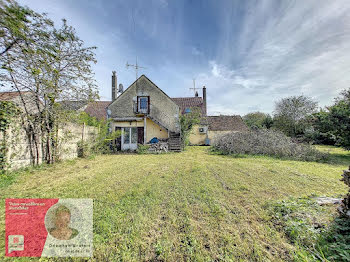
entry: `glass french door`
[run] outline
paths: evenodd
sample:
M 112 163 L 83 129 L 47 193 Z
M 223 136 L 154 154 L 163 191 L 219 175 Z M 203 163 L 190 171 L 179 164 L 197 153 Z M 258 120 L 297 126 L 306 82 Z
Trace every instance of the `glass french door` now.
M 135 150 L 137 149 L 137 145 L 138 137 L 137 127 L 126 127 L 122 128 L 122 150 Z

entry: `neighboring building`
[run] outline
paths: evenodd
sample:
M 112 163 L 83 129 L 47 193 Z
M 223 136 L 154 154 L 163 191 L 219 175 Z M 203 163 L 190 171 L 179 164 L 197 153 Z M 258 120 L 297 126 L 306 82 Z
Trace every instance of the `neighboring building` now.
M 30 111 L 29 113 L 36 114 L 38 111 L 38 107 L 35 103 L 34 101 L 35 101 L 34 97 L 32 93 L 28 91 L 20 92 L 15 91 L 13 92 L 0 92 L 0 101 L 10 101 L 14 103 L 22 110 L 24 110 L 24 102 L 26 106 L 26 109 Z
M 16 103 L 19 103 L 21 101 L 20 94 L 19 92 L 0 92 L 0 101 L 12 101 Z M 26 94 L 28 92 L 22 92 L 22 94 Z
M 107 109 L 111 102 L 112 101 L 92 101 L 94 102 L 89 102 L 87 106 L 85 107 L 84 112 L 85 112 L 91 116 L 96 118 L 99 120 L 107 120 Z
M 190 135 L 189 140 L 190 144 L 195 145 L 210 145 L 221 135 L 232 132 L 241 132 L 248 131 L 249 129 L 244 122 L 240 116 L 236 115 L 231 116 L 227 115 L 222 115 L 218 116 L 211 116 L 203 117 L 200 124 L 194 126 Z
M 60 103 L 65 109 L 75 111 L 85 112 L 91 116 L 97 118 L 98 120 L 102 120 L 106 121 L 107 119 L 107 108 L 111 101 L 94 101 L 90 102 L 86 101 L 61 101 Z
M 203 87 L 203 99 L 202 97 L 198 97 L 198 93 L 197 92 L 195 97 L 188 97 L 172 98 L 173 101 L 179 106 L 181 114 L 184 114 L 189 113 L 194 109 L 198 109 L 202 116 L 206 116 L 207 115 L 206 98 L 206 89 L 207 88 Z

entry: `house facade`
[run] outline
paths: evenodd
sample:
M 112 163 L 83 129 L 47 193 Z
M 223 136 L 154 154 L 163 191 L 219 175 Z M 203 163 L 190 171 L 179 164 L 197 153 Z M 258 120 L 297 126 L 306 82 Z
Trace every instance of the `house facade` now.
M 111 119 L 110 126 L 111 130 L 116 131 L 121 131 L 122 135 L 116 142 L 116 150 L 135 150 L 138 144 L 144 144 L 148 142 L 153 138 L 168 140 L 170 151 L 181 151 L 180 134 L 180 108 L 172 99 L 144 75 L 140 77 L 124 91 L 120 89 L 116 91 L 116 76 L 112 77 L 112 102 L 107 108 L 108 119 Z M 114 95 L 119 93 L 119 95 Z
M 180 116 L 191 112 L 195 110 L 201 114 L 201 121 L 199 125 L 194 126 L 191 134 L 189 138 L 192 145 L 210 145 L 216 138 L 225 133 L 235 131 L 244 131 L 248 129 L 242 120 L 240 116 L 207 116 L 207 101 L 206 88 L 203 86 L 201 98 L 197 92 L 194 97 L 183 97 L 171 98 L 154 83 L 144 75 L 140 77 L 124 91 L 121 84 L 117 89 L 117 76 L 113 71 L 112 80 L 112 100 L 106 108 L 107 119 L 110 120 L 110 131 L 120 131 L 122 135 L 116 140 L 115 145 L 117 151 L 124 150 L 136 150 L 138 144 L 145 144 L 150 142 L 154 138 L 167 141 L 169 146 L 169 151 L 181 151 Z M 102 113 L 105 104 L 99 108 Z

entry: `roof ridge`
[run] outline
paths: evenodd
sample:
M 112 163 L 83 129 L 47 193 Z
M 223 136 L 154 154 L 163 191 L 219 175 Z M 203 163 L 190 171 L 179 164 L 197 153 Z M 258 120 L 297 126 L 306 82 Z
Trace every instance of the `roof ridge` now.
M 186 98 L 191 99 L 195 98 L 204 99 L 201 97 L 171 97 L 171 99 L 181 99 Z

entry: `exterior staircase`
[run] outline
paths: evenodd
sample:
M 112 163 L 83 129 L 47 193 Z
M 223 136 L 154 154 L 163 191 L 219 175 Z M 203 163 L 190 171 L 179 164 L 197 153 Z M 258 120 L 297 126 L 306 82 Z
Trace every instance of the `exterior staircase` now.
M 170 132 L 169 134 L 169 138 L 168 142 L 169 146 L 169 151 L 176 152 L 181 152 L 182 148 L 181 138 L 180 133 Z

